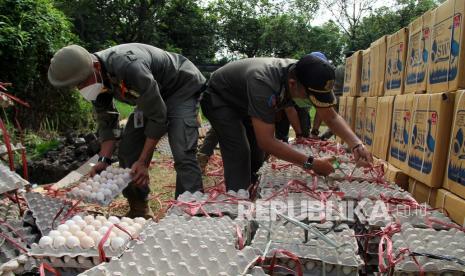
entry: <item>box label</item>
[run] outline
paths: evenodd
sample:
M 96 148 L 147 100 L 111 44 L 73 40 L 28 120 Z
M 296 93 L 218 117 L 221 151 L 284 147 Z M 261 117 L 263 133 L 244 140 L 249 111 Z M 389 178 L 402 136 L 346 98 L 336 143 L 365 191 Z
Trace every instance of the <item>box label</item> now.
M 404 66 L 403 61 L 404 42 L 400 42 L 391 46 L 388 50 L 387 73 L 386 89 L 388 90 L 400 88 L 403 69 Z
M 456 114 L 455 124 L 454 129 L 454 133 L 452 133 L 452 137 L 450 151 L 447 178 L 461 185 L 465 185 L 465 122 L 465 110 L 458 110 Z
M 407 156 L 407 152 L 409 141 L 409 130 L 411 123 L 411 113 L 409 109 L 395 109 L 393 112 L 393 119 L 391 133 L 391 140 L 390 155 L 394 158 L 399 160 L 405 163 Z
M 409 47 L 411 47 L 410 52 L 408 58 L 409 65 L 407 75 L 407 84 L 409 85 L 421 83 L 425 80 L 427 63 L 428 63 L 429 54 L 427 46 L 429 42 L 430 32 L 430 28 L 425 28 L 421 31 L 416 33 L 411 36 L 410 43 Z
M 435 135 L 437 126 L 438 114 L 436 111 L 426 110 L 416 110 L 414 113 L 414 119 L 411 137 L 411 147 L 408 159 L 408 163 L 409 167 L 418 171 L 424 174 L 428 174 L 431 172 L 433 163 L 433 157 L 436 145 L 436 139 Z
M 364 142 L 370 147 L 373 143 L 373 139 L 375 130 L 376 118 L 376 108 L 372 107 L 367 107 L 366 110 L 366 116 L 365 129 Z

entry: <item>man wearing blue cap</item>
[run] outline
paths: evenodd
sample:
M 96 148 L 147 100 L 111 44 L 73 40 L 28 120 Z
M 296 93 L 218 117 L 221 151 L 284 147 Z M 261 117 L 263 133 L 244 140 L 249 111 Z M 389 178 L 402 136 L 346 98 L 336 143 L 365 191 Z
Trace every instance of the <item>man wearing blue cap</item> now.
M 298 107 L 308 108 L 313 104 L 320 113 L 326 124 L 350 146 L 357 162 L 361 165 L 367 165 L 372 162 L 372 156 L 365 148 L 361 140 L 355 135 L 347 124 L 331 107 L 335 105 L 336 100 L 332 91 L 335 75 L 333 66 L 326 61 L 313 55 L 307 55 L 299 60 L 272 58 L 250 58 L 229 63 L 213 73 L 201 101 L 201 106 L 204 114 L 208 118 L 218 137 L 224 164 L 225 178 L 227 189 L 236 190 L 247 188 L 256 181 L 256 172 L 262 164 L 265 152 L 314 172 L 321 175 L 327 175 L 333 172 L 332 157 L 320 158 L 305 155 L 295 150 L 291 147 L 275 138 L 275 117 L 276 113 L 294 102 Z

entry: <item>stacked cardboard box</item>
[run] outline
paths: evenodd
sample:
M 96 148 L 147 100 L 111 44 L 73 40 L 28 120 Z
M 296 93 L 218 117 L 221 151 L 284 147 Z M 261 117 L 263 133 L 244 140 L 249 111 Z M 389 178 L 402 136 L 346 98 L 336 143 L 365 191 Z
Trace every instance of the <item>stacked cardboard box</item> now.
M 358 98 L 354 97 L 347 97 L 346 100 L 346 110 L 345 108 L 346 115 L 345 113 L 346 122 L 348 123 L 352 130 L 355 130 L 355 121 L 356 109 L 356 105 L 357 101 L 355 100 Z
M 383 36 L 371 44 L 370 49 L 370 89 L 369 96 L 384 96 L 384 91 L 386 60 L 387 36 Z
M 426 91 L 429 55 L 431 51 L 431 36 L 432 16 L 432 12 L 429 11 L 409 24 L 409 36 L 406 74 L 405 93 L 420 93 Z
M 362 66 L 362 51 L 357 51 L 351 56 L 346 59 L 345 68 L 345 74 L 343 90 L 344 96 L 348 96 L 355 97 L 360 95 L 361 72 Z
M 407 53 L 408 32 L 408 28 L 404 28 L 391 35 L 387 39 L 387 44 L 385 80 L 385 95 L 398 95 L 403 94 L 404 88 L 404 80 L 405 64 Z
M 453 221 L 460 225 L 465 226 L 465 200 L 450 192 L 444 189 L 439 189 L 437 194 L 435 203 L 435 207 L 445 211 Z
M 434 206 L 436 202 L 437 193 L 438 189 L 429 186 L 419 181 L 412 178 L 409 178 L 408 190 L 412 195 L 418 203 L 426 203 L 430 205 L 430 206 Z
M 376 120 L 374 138 L 372 151 L 373 155 L 384 160 L 387 160 L 389 146 L 390 136 L 390 131 L 391 123 L 394 101 L 394 96 L 386 96 L 377 98 L 378 99 L 376 113 Z
M 369 49 L 362 51 L 362 60 L 361 79 L 360 92 L 360 96 L 365 97 L 369 96 L 370 89 L 371 75 L 371 58 L 370 49 Z
M 365 122 L 366 102 L 366 98 L 364 97 L 360 97 L 356 99 L 356 104 L 355 125 L 355 134 L 362 140 L 365 133 Z

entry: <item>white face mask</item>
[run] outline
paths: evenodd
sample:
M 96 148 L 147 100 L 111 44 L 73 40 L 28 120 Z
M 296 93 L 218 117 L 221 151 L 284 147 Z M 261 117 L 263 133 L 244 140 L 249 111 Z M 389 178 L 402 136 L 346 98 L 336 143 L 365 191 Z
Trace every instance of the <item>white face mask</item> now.
M 97 82 L 95 83 L 90 85 L 83 88 L 79 90 L 80 93 L 86 100 L 91 101 L 95 101 L 100 93 L 104 92 L 104 84 L 102 83 Z M 95 73 L 94 71 L 95 79 L 97 80 Z

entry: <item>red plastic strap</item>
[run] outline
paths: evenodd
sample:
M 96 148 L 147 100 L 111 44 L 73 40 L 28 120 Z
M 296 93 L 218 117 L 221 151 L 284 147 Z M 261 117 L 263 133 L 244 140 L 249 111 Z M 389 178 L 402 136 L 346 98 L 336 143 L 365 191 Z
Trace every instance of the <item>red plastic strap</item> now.
M 14 161 L 14 157 L 11 145 L 11 142 L 9 134 L 4 123 L 2 119 L 0 117 L 0 130 L 2 131 L 3 135 L 3 139 L 7 150 L 9 161 L 10 170 L 13 171 L 15 170 Z
M 82 199 L 79 200 L 71 206 L 71 207 L 63 217 L 60 222 L 61 223 L 63 223 L 76 212 L 75 210 L 77 206 L 81 203 Z
M 12 95 L 5 92 L 1 92 L 2 95 L 4 95 L 14 101 L 28 108 L 30 108 L 29 102 L 28 104 L 27 102 L 20 99 Z M 6 88 L 5 87 L 1 87 L 5 90 L 3 91 L 6 91 Z
M 276 255 L 280 253 L 288 257 L 295 262 L 296 262 L 296 271 L 289 269 L 289 270 L 294 272 L 298 276 L 303 276 L 303 272 L 302 265 L 299 259 L 296 255 L 289 251 L 280 249 L 277 249 L 272 252 L 274 252 L 272 257 L 270 266 L 269 267 L 268 266 L 270 275 L 273 275 L 273 272 L 276 266 Z
M 440 225 L 445 226 L 449 228 L 453 228 L 463 232 L 465 232 L 465 227 L 462 227 L 454 223 L 450 223 L 444 222 L 435 218 L 427 217 L 425 219 L 425 223 L 430 227 L 432 228 L 432 224 L 435 223 Z
M 240 226 L 236 224 L 236 232 L 238 240 L 237 239 L 238 245 L 238 249 L 241 250 L 244 248 L 245 244 L 243 236 L 242 231 L 240 228 Z
M 119 225 L 118 224 L 114 224 L 110 226 L 105 234 L 100 241 L 98 245 L 98 248 L 99 258 L 101 262 L 105 262 L 107 258 L 103 248 L 110 235 L 113 228 L 114 227 L 115 227 L 121 230 L 125 233 L 132 239 L 134 239 L 134 237 L 126 230 Z
M 54 268 L 48 264 L 46 263 L 41 263 L 39 269 L 40 276 L 46 276 L 45 270 L 46 270 L 52 273 L 57 276 L 61 276 L 60 275 L 59 271 L 58 271 Z
M 11 230 L 11 232 L 12 232 L 18 236 L 23 242 L 27 242 L 26 241 L 23 235 L 20 233 L 13 227 L 5 221 L 0 219 L 0 224 L 3 225 Z
M 25 253 L 29 252 L 28 251 L 13 239 L 7 235 L 3 233 L 0 232 L 0 237 L 2 237 L 8 241 L 17 248 Z
M 15 108 L 15 118 L 14 116 L 15 123 L 20 135 L 19 134 L 21 144 L 22 146 L 21 151 L 21 155 L 23 170 L 23 178 L 27 180 L 29 180 L 28 173 L 27 159 L 26 155 L 26 151 L 24 145 L 24 133 L 22 128 L 19 122 L 18 117 L 18 110 L 19 109 Z

